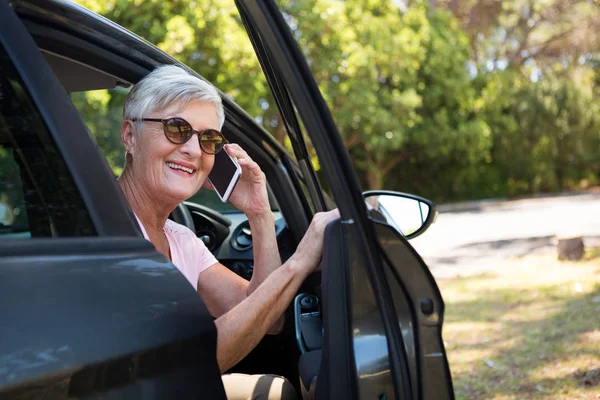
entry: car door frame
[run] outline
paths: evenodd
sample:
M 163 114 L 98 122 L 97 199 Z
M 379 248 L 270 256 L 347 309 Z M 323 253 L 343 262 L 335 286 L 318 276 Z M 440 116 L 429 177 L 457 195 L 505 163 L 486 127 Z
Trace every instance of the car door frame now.
M 277 77 L 266 77 L 272 80 L 279 80 L 292 99 L 312 141 L 320 161 L 325 176 L 342 215 L 343 223 L 352 228 L 354 251 L 368 271 L 368 276 L 381 313 L 383 327 L 386 333 L 389 359 L 396 399 L 437 398 L 453 398 L 452 384 L 441 335 L 444 305 L 434 280 L 420 257 L 404 239 L 387 236 L 407 250 L 411 261 L 420 274 L 419 279 L 411 279 L 395 264 L 398 260 L 389 260 L 391 252 L 383 248 L 378 239 L 383 238 L 383 234 L 377 235 L 373 222 L 368 219 L 364 200 L 348 155 L 328 107 L 323 98 L 306 61 L 291 32 L 274 1 L 270 0 L 235 0 L 244 22 L 255 42 L 259 40 L 265 51 L 257 51 L 257 55 L 267 55 Z M 394 278 L 395 289 L 402 292 L 407 297 L 410 293 L 411 304 L 405 306 L 406 319 L 419 322 L 414 328 L 414 337 L 409 337 L 417 344 L 420 338 L 427 341 L 427 349 L 422 346 L 418 347 L 420 354 L 413 354 L 409 364 L 407 352 L 410 348 L 406 347 L 403 339 L 407 332 L 402 332 L 399 321 L 402 317 L 397 310 L 398 294 L 392 293 L 387 281 Z M 431 304 L 431 310 L 427 309 L 427 316 L 417 300 L 422 294 Z M 440 384 L 440 397 L 436 397 L 435 391 L 423 389 L 426 383 Z M 406 283 L 418 283 L 422 293 L 407 290 Z M 434 327 L 425 337 L 420 330 L 427 325 Z M 428 357 L 436 358 L 434 363 L 426 363 Z M 423 353 L 433 349 L 431 353 Z
M 249 26 L 260 38 L 296 106 L 299 114 L 313 143 L 335 201 L 339 208 L 343 221 L 354 226 L 357 249 L 362 259 L 368 267 L 369 277 L 382 314 L 382 319 L 388 339 L 389 355 L 396 398 L 401 399 L 411 398 L 410 385 L 401 335 L 397 322 L 391 294 L 385 282 L 385 275 L 381 261 L 381 256 L 375 250 L 378 246 L 373 229 L 366 215 L 366 209 L 356 177 L 343 143 L 327 106 L 319 90 L 307 64 L 275 3 L 271 1 L 256 1 L 236 0 L 240 13 L 248 17 Z

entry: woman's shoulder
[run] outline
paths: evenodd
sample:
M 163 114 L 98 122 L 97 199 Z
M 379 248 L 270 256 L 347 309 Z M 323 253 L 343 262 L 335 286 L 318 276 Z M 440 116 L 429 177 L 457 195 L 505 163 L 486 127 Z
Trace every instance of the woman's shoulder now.
M 184 225 L 178 223 L 172 220 L 167 219 L 164 229 L 168 233 L 175 237 L 182 238 L 180 239 L 187 238 L 193 238 L 197 239 L 196 234 L 190 229 Z
M 203 241 L 198 238 L 195 233 L 187 227 L 171 220 L 167 220 L 164 229 L 170 244 L 174 245 L 171 249 L 175 251 L 173 262 L 181 268 L 191 268 L 195 271 L 199 267 L 198 273 L 210 266 L 219 262 L 206 246 Z

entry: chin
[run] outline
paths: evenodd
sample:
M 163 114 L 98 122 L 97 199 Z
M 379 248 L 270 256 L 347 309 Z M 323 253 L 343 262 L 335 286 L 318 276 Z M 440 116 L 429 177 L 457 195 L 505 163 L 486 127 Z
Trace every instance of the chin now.
M 173 199 L 178 204 L 186 200 L 192 196 L 197 192 L 192 189 L 187 190 L 183 190 L 180 188 L 175 189 L 169 190 L 169 197 Z

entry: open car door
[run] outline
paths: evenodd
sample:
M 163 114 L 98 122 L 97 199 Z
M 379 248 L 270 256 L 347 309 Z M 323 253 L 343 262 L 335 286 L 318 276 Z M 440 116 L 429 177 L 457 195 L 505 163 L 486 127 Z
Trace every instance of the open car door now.
M 395 228 L 369 220 L 361 191 L 349 158 L 331 115 L 304 58 L 276 4 L 271 0 L 235 0 L 238 8 L 282 115 L 305 179 L 317 211 L 326 207 L 318 189 L 319 184 L 310 164 L 295 112 L 299 115 L 315 148 L 326 179 L 342 216 L 341 220 L 332 222 L 326 231 L 320 279 L 313 279 L 309 300 L 302 301 L 302 294 L 297 299 L 296 308 L 297 337 L 302 354 L 299 364 L 300 381 L 306 398 L 331 399 L 450 399 L 454 397 L 446 354 L 441 336 L 444 304 L 434 279 L 421 258 Z

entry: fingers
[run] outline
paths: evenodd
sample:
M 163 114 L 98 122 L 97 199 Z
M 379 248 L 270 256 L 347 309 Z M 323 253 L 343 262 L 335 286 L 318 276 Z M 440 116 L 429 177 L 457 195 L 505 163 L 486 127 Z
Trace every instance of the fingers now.
M 323 231 L 328 224 L 332 221 L 340 217 L 339 209 L 336 209 L 324 212 L 319 212 L 314 215 L 311 224 L 314 224 L 316 229 L 319 231 Z
M 328 214 L 328 218 L 331 218 L 331 220 L 336 219 L 341 217 L 340 213 L 338 208 L 334 208 L 336 209 L 331 210 L 325 213 Z
M 236 158 L 239 164 L 243 169 L 256 177 L 261 177 L 262 171 L 257 163 L 248 155 L 246 151 L 237 144 L 231 143 L 224 146 L 228 154 Z
M 303 269 L 308 273 L 312 272 L 316 268 L 317 268 L 320 261 L 323 249 L 323 240 L 326 227 L 330 222 L 340 217 L 339 209 L 335 209 L 327 212 L 319 212 L 314 215 L 309 228 L 307 232 L 300 243 L 294 256 L 299 262 Z
M 337 208 L 329 211 L 319 212 L 315 214 L 315 218 L 318 218 L 327 222 L 327 223 L 340 217 L 339 209 Z

